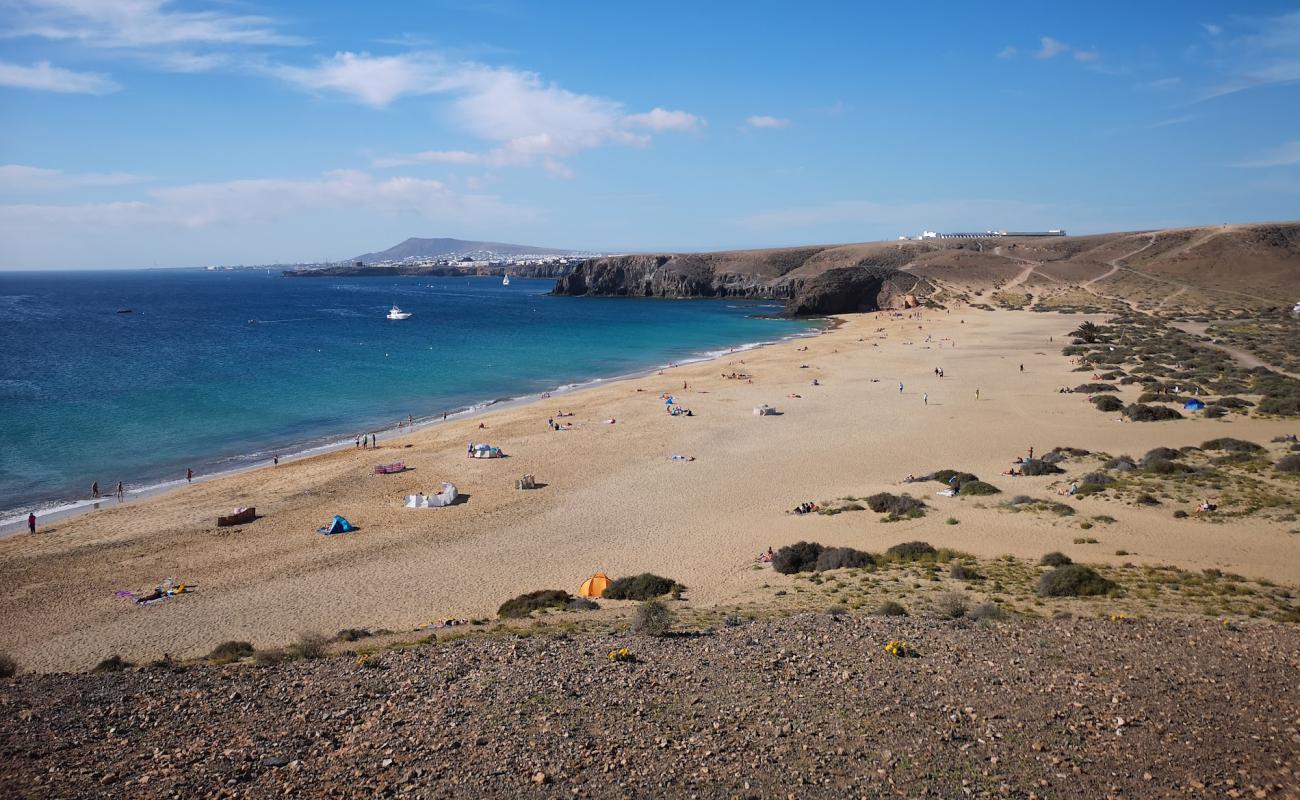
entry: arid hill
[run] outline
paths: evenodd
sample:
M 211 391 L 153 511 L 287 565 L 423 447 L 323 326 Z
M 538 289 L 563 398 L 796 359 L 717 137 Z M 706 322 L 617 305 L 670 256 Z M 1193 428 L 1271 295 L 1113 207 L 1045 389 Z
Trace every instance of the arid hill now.
M 985 239 L 901 241 L 691 254 L 639 254 L 591 259 L 557 281 L 555 293 L 573 295 L 686 297 L 755 297 L 794 300 L 811 280 L 834 268 L 887 267 L 925 279 L 952 295 L 968 295 L 1020 286 L 1025 305 L 1085 287 L 1093 294 L 1151 308 L 1261 308 L 1290 306 L 1295 302 L 1300 275 L 1300 221 L 1116 233 L 1060 238 L 992 237 Z M 925 294 L 926 285 L 918 281 L 916 291 Z

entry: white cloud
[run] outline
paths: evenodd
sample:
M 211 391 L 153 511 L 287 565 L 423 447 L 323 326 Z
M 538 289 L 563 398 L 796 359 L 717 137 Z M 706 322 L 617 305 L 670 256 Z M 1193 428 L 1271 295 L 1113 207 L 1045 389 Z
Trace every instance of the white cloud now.
M 350 215 L 374 212 L 395 217 L 411 215 L 443 225 L 486 227 L 533 219 L 533 211 L 504 203 L 493 195 L 458 192 L 440 181 L 403 177 L 380 179 L 362 171 L 340 170 L 309 179 L 256 179 L 166 187 L 147 191 L 142 199 L 68 205 L 20 204 L 0 205 L 0 242 L 9 243 L 0 250 L 0 258 L 16 266 L 40 263 L 77 249 L 90 233 L 128 254 L 138 252 L 140 236 L 164 236 L 174 240 L 211 240 L 215 236 L 232 237 L 223 231 L 236 230 L 242 238 L 265 239 L 269 228 L 279 224 L 304 223 L 325 212 L 346 212 Z M 92 260 L 106 257 L 92 252 L 81 255 Z
M 106 75 L 98 73 L 77 72 L 53 66 L 47 61 L 40 61 L 28 66 L 4 62 L 0 62 L 0 86 L 51 92 L 102 95 L 118 91 L 121 87 Z
M 393 56 L 372 56 L 366 53 L 339 53 L 310 67 L 270 66 L 269 72 L 297 87 L 311 91 L 332 92 L 380 109 L 404 97 L 440 94 L 451 99 L 451 118 L 471 135 L 493 146 L 479 153 L 463 150 L 436 150 L 377 158 L 373 165 L 383 167 L 420 163 L 473 164 L 512 166 L 538 163 L 557 176 L 571 174 L 560 160 L 584 150 L 609 145 L 646 146 L 654 133 L 698 130 L 705 122 L 693 113 L 656 107 L 648 112 L 627 114 L 622 104 L 611 99 L 577 93 L 544 81 L 536 73 L 469 62 L 452 63 L 433 53 L 411 53 Z
M 97 47 L 142 47 L 183 44 L 264 45 L 299 44 L 302 40 L 277 32 L 275 21 L 268 17 L 217 10 L 188 11 L 174 10 L 172 0 L 6 0 L 6 23 L 0 30 L 0 36 L 8 38 L 31 37 L 57 41 L 78 41 Z
M 1040 41 L 1041 43 L 1040 49 L 1035 53 L 1035 57 L 1041 59 L 1050 59 L 1062 53 L 1069 52 L 1070 46 L 1060 41 L 1048 36 L 1043 36 Z
M 1171 76 L 1146 82 L 1135 86 L 1135 88 L 1145 90 L 1159 90 L 1172 88 L 1181 84 L 1182 79 L 1177 76 Z
M 751 128 L 763 129 L 788 127 L 792 122 L 788 119 L 767 115 L 755 115 L 748 117 L 745 121 L 746 125 Z
M 1206 23 L 1202 23 L 1202 27 L 1210 36 L 1218 36 L 1223 30 L 1221 26 L 1214 24 Z
M 702 120 L 695 115 L 682 111 L 671 111 L 656 107 L 649 112 L 628 115 L 625 120 L 632 126 L 645 128 L 656 131 L 695 131 L 702 125 Z
M 1018 51 L 1015 46 L 1008 45 L 1001 50 L 997 55 L 998 58 L 1003 59 L 1012 59 L 1017 55 Z
M 1100 53 L 1095 50 L 1089 50 L 1087 51 L 1075 49 L 1072 53 L 1072 57 L 1077 61 L 1086 63 L 1095 61 L 1100 58 Z
M 1248 168 L 1263 168 L 1300 165 L 1300 139 L 1290 141 L 1278 147 L 1265 152 L 1254 159 L 1238 162 L 1233 166 Z
M 1162 120 L 1142 126 L 1148 129 L 1153 129 L 1175 125 L 1186 123 L 1196 119 L 1196 115 L 1189 114 Z
M 128 173 L 68 173 L 60 170 L 13 164 L 0 165 L 0 191 L 38 191 L 74 188 L 119 186 L 143 182 L 149 180 L 145 177 Z
M 1196 100 L 1202 101 L 1251 89 L 1290 83 L 1300 82 L 1300 11 L 1293 11 L 1273 17 L 1238 17 L 1233 20 L 1235 29 L 1242 32 L 1230 37 L 1226 35 L 1217 38 L 1214 47 L 1215 55 L 1210 65 L 1223 76 L 1216 84 L 1202 91 Z

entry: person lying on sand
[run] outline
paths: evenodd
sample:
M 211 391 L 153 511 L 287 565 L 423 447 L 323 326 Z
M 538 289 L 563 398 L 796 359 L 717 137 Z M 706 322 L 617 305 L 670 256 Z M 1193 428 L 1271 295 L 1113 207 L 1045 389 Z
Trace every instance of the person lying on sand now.
M 1020 476 L 1023 474 L 1013 467 L 1002 473 L 1003 475 L 1010 476 Z
M 669 457 L 671 461 L 679 461 L 690 462 L 695 460 L 695 456 L 687 456 L 675 454 Z
M 1217 504 L 1210 502 L 1208 499 L 1201 502 L 1196 509 L 1196 513 L 1208 513 L 1217 510 Z

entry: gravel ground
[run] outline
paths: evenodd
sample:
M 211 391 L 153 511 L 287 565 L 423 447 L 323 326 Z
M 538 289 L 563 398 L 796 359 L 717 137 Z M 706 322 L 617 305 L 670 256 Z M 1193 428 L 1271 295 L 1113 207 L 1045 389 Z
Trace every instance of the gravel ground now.
M 1236 629 L 1201 620 L 1024 622 L 968 626 L 931 620 L 803 616 L 662 639 L 617 635 L 478 637 L 377 656 L 377 668 L 345 656 L 259 668 L 251 665 L 18 677 L 0 687 L 0 795 L 23 797 L 779 797 L 1300 797 L 1300 629 L 1267 623 Z M 919 657 L 895 658 L 883 649 L 895 637 L 909 641 Z M 610 663 L 608 651 L 626 645 L 639 659 L 634 663 Z

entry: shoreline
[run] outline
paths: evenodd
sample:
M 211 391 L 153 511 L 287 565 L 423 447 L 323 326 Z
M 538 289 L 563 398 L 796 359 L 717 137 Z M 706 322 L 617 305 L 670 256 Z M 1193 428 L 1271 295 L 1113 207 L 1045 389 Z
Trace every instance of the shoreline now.
M 417 418 L 412 425 L 389 426 L 371 431 L 378 436 L 389 437 L 413 434 L 447 423 L 471 419 L 490 412 L 516 408 L 561 395 L 647 376 L 666 369 L 712 361 L 732 353 L 747 352 L 797 339 L 814 338 L 837 328 L 843 322 L 835 318 L 813 318 L 820 326 L 773 339 L 742 343 L 725 350 L 711 350 L 679 360 L 608 377 L 600 377 L 558 385 L 539 394 L 520 395 L 475 402 L 441 416 Z M 26 510 L 13 516 L 0 516 L 0 540 L 27 531 L 27 513 L 36 512 L 38 534 L 44 526 L 100 511 L 129 505 L 160 496 L 187 485 L 204 483 L 275 467 L 272 457 L 244 455 L 229 456 L 215 463 L 249 460 L 223 469 L 196 475 L 192 482 L 181 479 L 165 480 L 126 489 L 122 501 L 111 493 L 92 498 L 37 501 Z M 280 465 L 285 465 L 355 448 L 352 442 L 329 435 L 291 445 L 297 448 L 279 456 Z

